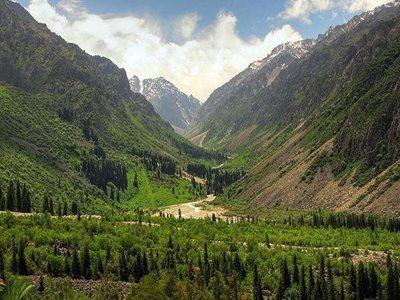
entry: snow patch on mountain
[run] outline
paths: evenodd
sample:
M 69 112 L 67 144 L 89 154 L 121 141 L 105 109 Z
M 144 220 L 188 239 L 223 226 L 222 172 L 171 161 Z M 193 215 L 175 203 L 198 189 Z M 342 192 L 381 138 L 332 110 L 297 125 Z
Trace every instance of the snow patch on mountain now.
M 187 95 L 181 91 L 172 83 L 163 77 L 140 80 L 137 76 L 133 76 L 130 80 L 130 83 L 132 91 L 142 93 L 153 105 L 156 111 L 162 118 L 170 123 L 177 132 L 181 134 L 184 133 L 195 117 L 201 106 L 201 102 L 192 96 Z

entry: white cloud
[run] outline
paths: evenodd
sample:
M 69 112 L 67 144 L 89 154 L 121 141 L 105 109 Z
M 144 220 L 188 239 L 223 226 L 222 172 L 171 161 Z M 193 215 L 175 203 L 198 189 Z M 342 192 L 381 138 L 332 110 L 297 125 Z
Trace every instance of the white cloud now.
M 47 0 L 31 0 L 27 8 L 30 13 L 40 22 L 46 23 L 50 29 L 69 41 L 77 44 L 89 53 L 101 55 L 108 57 L 121 67 L 125 68 L 129 76 L 138 75 L 141 79 L 162 76 L 170 80 L 186 93 L 191 94 L 204 101 L 211 92 L 248 66 L 253 61 L 263 58 L 276 46 L 284 42 L 301 40 L 302 36 L 289 25 L 285 25 L 266 34 L 264 38 L 258 38 L 254 37 L 248 40 L 243 40 L 236 31 L 237 18 L 231 13 L 221 12 L 213 24 L 202 30 L 197 29 L 199 18 L 196 14 L 190 14 L 178 17 L 171 26 L 180 37 L 180 44 L 166 39 L 165 26 L 161 21 L 149 16 L 103 16 L 88 12 L 81 4 L 79 0 L 64 0 L 55 6 L 50 5 Z
M 191 38 L 196 29 L 198 21 L 200 20 L 199 16 L 195 13 L 191 13 L 191 14 L 184 15 L 176 19 L 174 26 L 174 30 L 177 35 L 185 40 L 185 41 Z
M 347 11 L 351 12 L 364 11 L 371 10 L 378 6 L 392 2 L 394 2 L 394 0 L 353 0 L 355 1 L 348 0 L 344 0 L 343 2 L 343 6 Z
M 376 7 L 387 3 L 394 2 L 394 0 L 288 0 L 285 6 L 284 11 L 279 15 L 284 19 L 300 19 L 304 23 L 311 24 L 310 16 L 314 14 L 318 14 L 329 10 L 336 9 L 342 10 L 351 13 L 355 13 L 355 12 L 371 10 Z
M 310 15 L 313 14 L 328 10 L 328 9 L 332 8 L 333 4 L 332 0 L 289 0 L 285 7 L 285 10 L 281 13 L 281 17 L 285 19 L 296 19 L 296 18 L 300 19 L 305 23 L 311 23 L 311 20 L 309 18 Z

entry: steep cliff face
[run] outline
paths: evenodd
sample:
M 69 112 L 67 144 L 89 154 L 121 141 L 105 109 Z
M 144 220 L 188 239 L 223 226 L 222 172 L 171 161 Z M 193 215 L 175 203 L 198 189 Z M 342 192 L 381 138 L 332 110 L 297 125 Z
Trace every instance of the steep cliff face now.
M 139 92 L 143 94 L 149 102 L 153 105 L 156 112 L 165 120 L 171 124 L 176 131 L 181 134 L 184 134 L 192 122 L 201 107 L 201 102 L 191 95 L 189 96 L 182 92 L 173 84 L 164 78 L 162 77 L 151 79 L 145 79 L 141 82 L 137 76 L 131 78 L 130 83 L 132 91 Z
M 229 192 L 229 197 L 244 200 L 254 205 L 283 206 L 310 208 L 349 209 L 390 213 L 399 208 L 399 171 L 398 161 L 400 157 L 399 122 L 400 32 L 400 7 L 398 3 L 393 3 L 353 18 L 349 23 L 331 29 L 325 35 L 321 35 L 308 53 L 288 64 L 270 84 L 243 94 L 239 92 L 229 95 L 231 89 L 225 93 L 231 101 L 238 95 L 239 101 L 228 102 L 232 105 L 226 107 L 226 113 L 219 112 L 220 123 L 212 123 L 212 127 L 200 126 L 201 130 L 208 130 L 205 144 L 231 149 L 237 156 L 235 163 L 244 163 L 249 169 L 248 175 Z

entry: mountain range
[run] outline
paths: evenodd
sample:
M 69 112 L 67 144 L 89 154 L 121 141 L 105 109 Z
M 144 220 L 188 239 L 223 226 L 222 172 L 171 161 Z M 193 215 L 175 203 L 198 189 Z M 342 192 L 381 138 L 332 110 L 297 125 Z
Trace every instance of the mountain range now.
M 240 203 L 252 207 L 276 207 L 310 209 L 348 210 L 398 215 L 400 191 L 400 75 L 400 2 L 389 4 L 355 17 L 346 24 L 334 27 L 316 39 L 289 43 L 278 46 L 266 58 L 256 62 L 212 93 L 202 107 L 197 99 L 186 95 L 164 78 L 139 80 L 136 76 L 128 80 L 125 71 L 106 58 L 87 54 L 76 45 L 67 42 L 33 19 L 25 9 L 12 1 L 0 0 L 0 188 L 13 181 L 20 181 L 34 191 L 33 209 L 40 209 L 42 198 L 53 197 L 55 205 L 76 201 L 85 212 L 100 211 L 113 208 L 154 207 L 201 197 L 206 191 L 183 176 L 182 170 L 213 177 L 216 181 L 207 183 L 207 191 L 216 190 L 221 201 Z M 192 140 L 198 147 L 176 133 L 174 129 Z M 232 159 L 222 165 L 226 157 L 226 152 Z
M 225 193 L 226 199 L 235 199 L 252 206 L 311 208 L 364 211 L 389 214 L 396 214 L 400 206 L 400 162 L 400 102 L 398 97 L 400 89 L 400 6 L 398 2 L 382 6 L 354 18 L 344 25 L 334 27 L 314 41 L 310 40 L 279 46 L 265 59 L 252 64 L 245 70 L 214 92 L 204 104 L 189 131 L 188 136 L 199 145 L 230 150 L 235 159 L 225 166 L 247 166 L 248 174 Z
M 134 76 L 129 80 L 132 91 L 143 94 L 149 102 L 153 105 L 155 110 L 163 119 L 171 124 L 177 133 L 184 134 L 197 114 L 201 106 L 201 102 L 191 95 L 189 96 L 182 92 L 173 84 L 164 78 L 160 77 L 152 79 L 145 79 L 142 81 L 136 76 Z

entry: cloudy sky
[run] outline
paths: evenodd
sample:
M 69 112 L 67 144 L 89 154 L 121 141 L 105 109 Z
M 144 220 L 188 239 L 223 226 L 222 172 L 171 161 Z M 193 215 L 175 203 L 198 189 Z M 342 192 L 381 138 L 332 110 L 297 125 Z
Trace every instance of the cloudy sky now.
M 40 22 L 46 23 L 48 27 L 68 41 L 75 43 L 91 54 L 103 55 L 111 59 L 119 66 L 125 68 L 129 76 L 138 75 L 141 79 L 163 76 L 175 84 L 183 91 L 205 101 L 212 91 L 248 66 L 251 62 L 263 58 L 276 46 L 285 42 L 316 37 L 327 30 L 330 26 L 344 23 L 354 15 L 392 1 L 388 0 L 129 0 L 16 0 L 22 5 Z

